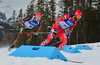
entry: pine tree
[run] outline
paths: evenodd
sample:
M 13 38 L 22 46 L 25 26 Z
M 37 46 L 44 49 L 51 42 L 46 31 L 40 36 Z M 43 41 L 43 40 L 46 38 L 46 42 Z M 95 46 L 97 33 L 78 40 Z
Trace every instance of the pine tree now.
M 58 17 L 56 18 L 58 18 L 64 15 L 64 9 L 65 5 L 64 7 L 65 2 L 62 0 L 60 0 L 57 5 L 58 5 L 57 12 L 58 10 Z M 66 9 L 66 11 L 67 11 L 67 10 Z
M 100 1 L 98 0 L 97 3 L 98 1 L 97 10 L 97 15 L 96 13 L 97 17 L 97 26 L 96 24 L 97 28 L 97 34 L 96 32 L 97 36 L 97 42 L 100 42 L 100 32 L 99 34 L 100 30 Z
M 50 6 L 49 10 L 50 8 L 50 20 L 49 18 L 50 22 L 50 26 L 51 25 L 55 22 L 56 17 L 55 19 L 56 12 L 55 11 L 56 9 L 55 4 L 56 4 L 54 0 L 51 0 L 49 3 Z
M 14 23 L 15 23 L 15 19 L 16 11 L 14 9 L 12 18 Z
M 19 21 L 23 19 L 23 16 L 22 9 L 20 9 L 18 17 Z
M 12 22 L 10 22 L 14 25 L 11 26 L 15 27 L 16 23 L 15 24 L 15 19 L 16 11 L 14 10 L 12 14 L 13 14 L 12 18 Z
M 32 11 L 34 11 L 33 4 L 29 5 L 27 7 L 26 13 L 26 17 L 24 18 L 29 17 L 32 15 L 33 15 L 34 12 Z

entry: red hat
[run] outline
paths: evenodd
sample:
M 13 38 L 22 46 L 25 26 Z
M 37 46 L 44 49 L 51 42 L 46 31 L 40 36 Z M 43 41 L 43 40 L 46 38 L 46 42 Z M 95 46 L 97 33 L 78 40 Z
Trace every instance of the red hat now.
M 41 14 L 39 13 L 36 14 L 36 19 L 37 17 L 41 18 Z
M 76 10 L 74 14 L 75 15 L 77 15 L 82 16 L 82 12 L 80 10 Z

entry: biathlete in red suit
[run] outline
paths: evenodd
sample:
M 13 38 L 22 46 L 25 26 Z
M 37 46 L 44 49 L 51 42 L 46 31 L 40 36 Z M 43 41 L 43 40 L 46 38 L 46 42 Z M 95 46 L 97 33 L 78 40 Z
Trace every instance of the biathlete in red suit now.
M 59 51 L 67 44 L 67 37 L 69 37 L 72 31 L 75 26 L 75 24 L 76 26 L 78 22 L 76 21 L 79 21 L 80 17 L 81 19 L 82 14 L 80 10 L 76 10 L 74 14 L 74 15 L 69 14 L 65 14 L 62 18 L 61 16 L 60 18 L 55 20 L 55 24 L 52 26 L 51 31 L 51 32 L 48 36 L 46 40 L 40 43 L 40 46 L 43 46 L 47 44 L 52 40 L 55 35 L 55 34 L 60 38 L 62 42 L 57 48 Z M 64 30 L 66 29 L 64 28 L 68 28 L 69 26 L 68 36 L 66 35 Z

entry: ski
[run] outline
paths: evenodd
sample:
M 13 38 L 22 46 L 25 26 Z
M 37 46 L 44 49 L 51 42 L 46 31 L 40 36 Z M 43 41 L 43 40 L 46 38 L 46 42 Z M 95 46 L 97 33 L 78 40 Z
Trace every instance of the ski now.
M 83 61 L 79 61 L 67 60 L 67 61 L 75 63 L 83 63 Z

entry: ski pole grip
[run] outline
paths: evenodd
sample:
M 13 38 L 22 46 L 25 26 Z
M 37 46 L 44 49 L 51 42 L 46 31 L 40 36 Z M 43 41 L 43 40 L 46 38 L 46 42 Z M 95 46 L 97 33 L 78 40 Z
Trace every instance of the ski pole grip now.
M 33 47 L 32 50 L 39 50 L 41 48 L 35 47 Z

